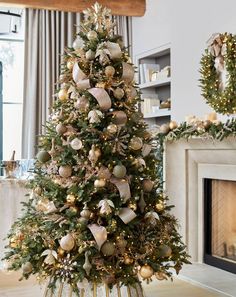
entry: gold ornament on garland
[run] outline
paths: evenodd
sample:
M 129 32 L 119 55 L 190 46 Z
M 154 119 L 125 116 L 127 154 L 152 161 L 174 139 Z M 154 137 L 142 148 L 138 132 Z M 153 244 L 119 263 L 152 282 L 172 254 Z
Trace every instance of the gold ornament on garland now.
M 223 114 L 236 114 L 236 70 L 235 66 L 236 62 L 236 36 L 228 33 L 221 34 L 216 32 L 208 41 L 208 49 L 206 49 L 205 53 L 202 57 L 201 62 L 201 70 L 200 68 L 201 77 L 200 81 L 202 90 L 202 94 L 208 104 L 217 112 Z
M 150 265 L 146 264 L 142 266 L 139 272 L 140 275 L 144 280 L 149 279 L 153 276 L 154 272 L 153 268 Z

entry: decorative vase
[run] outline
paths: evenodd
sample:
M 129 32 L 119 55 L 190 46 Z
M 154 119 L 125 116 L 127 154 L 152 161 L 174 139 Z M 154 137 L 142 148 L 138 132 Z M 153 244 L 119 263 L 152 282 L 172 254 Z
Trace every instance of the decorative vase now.
M 59 283 L 54 291 L 52 289 L 48 288 L 47 288 L 45 292 L 44 297 L 100 297 L 144 297 L 143 291 L 141 285 L 138 283 L 132 286 L 122 286 L 118 285 L 118 284 L 111 289 L 105 284 L 95 284 L 97 283 L 90 284 L 86 284 L 83 288 L 79 288 L 79 286 L 78 285 L 79 294 L 74 292 L 72 288 L 69 284 L 65 283 Z

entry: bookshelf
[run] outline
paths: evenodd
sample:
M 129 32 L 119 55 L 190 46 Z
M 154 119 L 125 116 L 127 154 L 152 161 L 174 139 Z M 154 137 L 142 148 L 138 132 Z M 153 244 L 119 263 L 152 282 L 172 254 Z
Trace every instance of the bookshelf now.
M 171 107 L 167 108 L 159 109 L 159 104 L 164 104 L 162 103 L 171 98 L 171 51 L 170 44 L 166 44 L 162 46 L 145 52 L 140 54 L 135 57 L 135 61 L 138 68 L 138 76 L 139 86 L 142 93 L 143 101 L 140 108 L 144 115 L 146 122 L 150 125 L 156 124 L 160 125 L 171 120 Z

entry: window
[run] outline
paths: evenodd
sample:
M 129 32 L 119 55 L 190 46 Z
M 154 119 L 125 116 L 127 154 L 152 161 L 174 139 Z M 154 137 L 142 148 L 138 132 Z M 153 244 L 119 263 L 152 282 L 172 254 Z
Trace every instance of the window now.
M 17 159 L 21 158 L 21 147 L 22 125 L 23 90 L 24 46 L 23 40 L 9 39 L 0 39 L 0 106 L 0 159 L 9 160 L 12 154 L 13 150 L 15 150 Z

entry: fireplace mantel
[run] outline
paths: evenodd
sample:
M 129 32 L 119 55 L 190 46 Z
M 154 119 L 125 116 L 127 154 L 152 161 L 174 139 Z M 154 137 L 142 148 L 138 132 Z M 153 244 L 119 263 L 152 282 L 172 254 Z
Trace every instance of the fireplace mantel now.
M 236 138 L 229 138 L 222 141 L 214 141 L 209 139 L 197 138 L 187 140 L 167 141 L 165 145 L 164 164 L 165 171 L 164 176 L 166 182 L 165 186 L 167 194 L 170 198 L 170 204 L 176 205 L 173 211 L 174 215 L 178 218 L 180 226 L 180 231 L 187 246 L 193 262 L 203 263 L 203 186 L 203 178 L 210 178 L 232 180 L 236 180 Z

